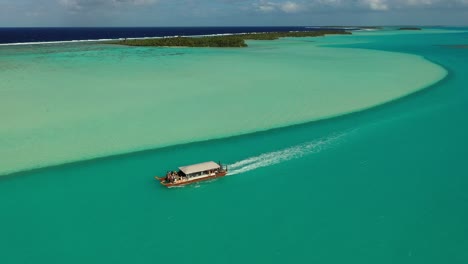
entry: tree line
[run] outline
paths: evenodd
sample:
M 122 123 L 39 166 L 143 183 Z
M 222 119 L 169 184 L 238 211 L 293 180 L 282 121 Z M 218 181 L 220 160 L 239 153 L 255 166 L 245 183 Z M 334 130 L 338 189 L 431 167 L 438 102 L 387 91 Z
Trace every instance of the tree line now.
M 137 46 L 180 47 L 248 47 L 244 40 L 274 40 L 286 37 L 317 37 L 332 34 L 351 34 L 350 32 L 343 30 L 319 30 L 315 31 L 306 31 L 284 32 L 247 33 L 243 34 L 215 36 L 193 37 L 170 37 L 146 39 L 133 39 L 129 40 L 127 39 L 107 42 L 107 43 L 131 46 Z

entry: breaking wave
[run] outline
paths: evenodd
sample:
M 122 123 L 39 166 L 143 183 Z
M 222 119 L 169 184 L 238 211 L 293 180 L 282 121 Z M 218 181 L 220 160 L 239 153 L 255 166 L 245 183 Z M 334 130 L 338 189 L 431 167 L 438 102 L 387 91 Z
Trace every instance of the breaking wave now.
M 256 169 L 273 165 L 287 161 L 300 158 L 312 154 L 316 153 L 329 148 L 337 144 L 342 138 L 351 132 L 345 132 L 331 135 L 327 137 L 322 138 L 273 152 L 264 153 L 260 155 L 248 158 L 228 165 L 230 171 L 227 175 L 233 175 L 248 172 Z

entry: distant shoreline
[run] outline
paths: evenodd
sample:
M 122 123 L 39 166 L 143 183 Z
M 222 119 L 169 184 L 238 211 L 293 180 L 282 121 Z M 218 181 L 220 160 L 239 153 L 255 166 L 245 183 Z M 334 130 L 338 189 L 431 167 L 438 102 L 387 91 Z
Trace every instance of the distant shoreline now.
M 163 47 L 240 47 L 247 47 L 246 40 L 274 40 L 286 37 L 318 37 L 328 35 L 349 35 L 353 33 L 345 30 L 322 30 L 320 31 L 307 31 L 285 32 L 273 32 L 251 33 L 224 35 L 213 36 L 191 37 L 170 37 L 146 39 L 126 39 L 122 40 L 105 42 L 107 44 L 113 44 L 129 46 L 140 46 Z
M 127 39 L 147 39 L 173 37 L 196 37 L 226 35 L 234 35 L 250 33 L 275 32 L 291 32 L 312 31 L 335 30 L 357 30 L 357 28 L 334 28 L 318 27 L 296 26 L 274 27 L 259 26 L 257 27 L 153 27 L 97 28 L 0 28 L 0 34 L 2 37 L 0 40 L 0 46 L 15 46 L 43 44 L 78 43 L 98 42 L 122 40 Z

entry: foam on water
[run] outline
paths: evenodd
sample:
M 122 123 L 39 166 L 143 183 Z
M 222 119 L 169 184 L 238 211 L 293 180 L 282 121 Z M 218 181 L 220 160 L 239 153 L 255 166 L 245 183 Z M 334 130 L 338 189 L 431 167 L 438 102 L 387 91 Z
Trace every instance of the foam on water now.
M 307 142 L 276 151 L 263 153 L 259 155 L 247 158 L 227 165 L 229 170 L 227 176 L 231 176 L 248 172 L 261 168 L 267 167 L 288 161 L 301 158 L 308 155 L 317 153 L 337 145 L 343 138 L 357 130 L 355 129 L 344 132 L 336 133 L 329 136 Z M 188 186 L 195 188 L 199 188 L 201 187 L 200 183 L 193 185 L 172 186 L 168 188 L 184 188 Z M 216 179 L 205 181 L 208 183 L 218 180 Z
M 277 151 L 265 153 L 236 162 L 232 164 L 228 165 L 229 171 L 228 175 L 234 175 L 243 173 L 254 170 L 259 168 L 266 167 L 281 163 L 287 161 L 303 157 L 307 155 L 314 154 L 331 147 L 338 143 L 342 138 L 351 132 L 346 132 L 344 133 L 339 133 L 331 135 L 331 136 L 315 140 L 294 146 Z

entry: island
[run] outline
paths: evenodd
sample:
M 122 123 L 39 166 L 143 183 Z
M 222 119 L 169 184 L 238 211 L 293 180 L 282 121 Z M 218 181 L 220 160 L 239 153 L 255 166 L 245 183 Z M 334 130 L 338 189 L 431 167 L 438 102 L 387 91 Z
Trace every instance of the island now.
M 245 40 L 274 40 L 286 37 L 316 37 L 334 34 L 351 34 L 351 32 L 343 30 L 318 30 L 316 31 L 305 31 L 283 32 L 275 32 L 253 33 L 238 34 L 218 36 L 187 37 L 182 37 L 178 36 L 174 37 L 154 38 L 144 39 L 128 39 L 105 42 L 111 44 L 134 46 L 144 46 L 167 47 L 247 47 Z

